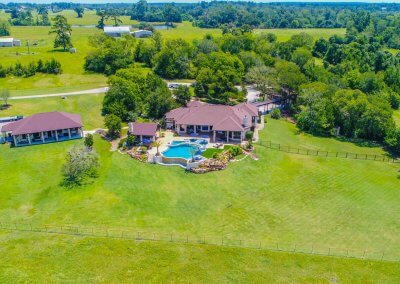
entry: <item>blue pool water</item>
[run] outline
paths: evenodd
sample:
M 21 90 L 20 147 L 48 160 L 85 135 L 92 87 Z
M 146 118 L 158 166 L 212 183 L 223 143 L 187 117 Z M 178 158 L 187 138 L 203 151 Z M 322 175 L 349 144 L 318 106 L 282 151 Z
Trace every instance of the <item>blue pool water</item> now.
M 202 154 L 199 148 L 196 144 L 190 144 L 186 143 L 183 141 L 173 141 L 169 147 L 168 148 L 168 149 L 163 152 L 162 153 L 163 156 L 173 158 L 178 158 L 191 159 L 192 157 L 192 149 L 195 151 L 194 156 Z

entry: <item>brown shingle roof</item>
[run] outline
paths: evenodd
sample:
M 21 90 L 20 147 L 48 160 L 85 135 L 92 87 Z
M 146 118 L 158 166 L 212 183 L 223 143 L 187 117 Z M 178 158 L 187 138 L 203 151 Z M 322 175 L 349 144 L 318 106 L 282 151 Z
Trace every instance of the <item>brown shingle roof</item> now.
M 47 113 L 42 113 L 36 114 L 18 121 L 12 122 L 2 127 L 2 132 L 12 132 L 12 135 L 17 135 L 34 133 L 47 131 L 51 131 L 63 129 L 74 128 L 79 128 L 83 126 L 80 115 L 61 112 L 49 112 Z
M 132 122 L 134 123 L 129 123 L 129 129 L 130 133 L 136 136 L 155 136 L 157 131 L 158 125 L 157 123 L 140 123 Z
M 247 116 L 249 126 L 251 123 L 251 118 L 258 115 L 258 109 L 254 106 L 248 103 L 244 103 L 234 106 L 206 104 L 206 103 L 193 102 L 185 107 L 178 108 L 171 111 L 166 114 L 166 119 L 174 119 L 176 124 L 191 125 L 209 125 L 213 126 L 213 129 L 219 131 L 242 131 L 245 129 L 244 122 Z

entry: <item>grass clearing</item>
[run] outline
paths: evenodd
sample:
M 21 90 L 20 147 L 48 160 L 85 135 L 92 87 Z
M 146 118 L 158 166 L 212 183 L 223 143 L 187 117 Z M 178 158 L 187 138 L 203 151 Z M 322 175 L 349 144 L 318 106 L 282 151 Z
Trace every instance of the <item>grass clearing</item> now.
M 24 220 L 37 224 L 69 224 L 120 228 L 127 227 L 150 233 L 171 233 L 183 235 L 225 237 L 231 239 L 248 241 L 255 240 L 289 249 L 295 244 L 300 248 L 326 253 L 330 247 L 333 253 L 345 255 L 347 249 L 360 256 L 368 249 L 368 257 L 381 257 L 383 250 L 387 258 L 400 259 L 400 227 L 397 221 L 400 217 L 398 207 L 400 196 L 397 191 L 400 187 L 398 175 L 398 165 L 376 162 L 293 155 L 256 146 L 259 161 L 246 159 L 239 163 L 232 163 L 226 170 L 203 175 L 188 174 L 179 167 L 166 167 L 138 162 L 128 156 L 109 151 L 109 144 L 96 137 L 95 146 L 100 155 L 101 166 L 99 178 L 79 188 L 68 190 L 60 187 L 61 169 L 67 149 L 82 142 L 82 140 L 13 149 L 0 145 L 0 163 L 3 185 L 0 200 L 0 220 L 11 222 Z M 383 150 L 363 147 L 327 138 L 317 138 L 297 133 L 291 123 L 270 120 L 261 134 L 261 139 L 293 145 L 330 149 L 346 149 L 350 152 L 379 152 Z
M 394 113 L 394 119 L 396 123 L 396 124 L 400 126 L 400 110 L 396 110 Z
M 281 42 L 289 40 L 292 36 L 301 33 L 306 33 L 310 35 L 314 38 L 315 41 L 320 38 L 323 38 L 327 39 L 332 36 L 336 34 L 342 36 L 346 35 L 345 34 L 346 30 L 345 28 L 335 28 L 331 29 L 317 28 L 311 28 L 307 29 L 256 29 L 255 32 L 257 34 L 265 32 L 272 33 L 273 33 L 277 36 L 277 40 Z
M 62 111 L 80 114 L 86 130 L 91 130 L 97 128 L 104 128 L 104 121 L 101 115 L 101 107 L 104 94 L 84 94 L 86 95 L 69 96 L 64 99 L 60 97 L 39 98 L 18 100 L 10 100 L 11 107 L 4 110 L 0 110 L 0 117 L 20 115 L 28 116 L 36 113 L 56 111 Z
M 277 282 L 282 283 L 329 283 L 333 282 L 346 283 L 360 282 L 365 283 L 398 283 L 400 279 L 400 265 L 396 263 L 365 261 L 346 258 L 337 258 L 237 248 L 221 247 L 209 245 L 184 245 L 165 242 L 139 242 L 125 240 L 68 236 L 62 235 L 47 235 L 31 233 L 6 232 L 0 231 L 1 252 L 0 279 L 4 282 L 23 282 L 35 279 L 35 282 L 67 282 L 72 279 L 83 282 L 155 282 L 226 283 L 230 282 L 253 283 Z
M 12 96 L 36 94 L 57 93 L 59 92 L 81 90 L 105 86 L 107 78 L 101 74 L 88 73 L 83 69 L 84 59 L 91 48 L 88 41 L 89 36 L 101 32 L 97 29 L 81 28 L 73 28 L 72 35 L 72 41 L 77 50 L 77 54 L 72 54 L 68 52 L 63 52 L 53 49 L 53 43 L 54 35 L 48 35 L 50 27 L 11 27 L 11 32 L 12 36 L 22 40 L 22 47 L 2 48 L 0 50 L 1 65 L 8 66 L 20 62 L 25 65 L 40 59 L 47 60 L 54 58 L 60 62 L 63 70 L 63 74 L 59 75 L 40 74 L 27 78 L 9 76 L 5 78 L 0 78 L 0 85 L 10 90 Z M 29 40 L 31 54 L 28 54 L 26 44 Z

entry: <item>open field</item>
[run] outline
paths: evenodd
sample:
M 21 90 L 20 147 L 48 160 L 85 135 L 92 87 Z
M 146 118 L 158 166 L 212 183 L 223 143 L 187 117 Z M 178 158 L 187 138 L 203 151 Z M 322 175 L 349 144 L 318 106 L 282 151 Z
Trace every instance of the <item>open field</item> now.
M 14 64 L 18 61 L 25 65 L 32 61 L 36 61 L 40 59 L 47 60 L 54 58 L 60 62 L 64 73 L 60 75 L 38 74 L 28 78 L 7 76 L 7 78 L 0 78 L 0 85 L 10 90 L 12 96 L 51 93 L 89 89 L 106 85 L 106 76 L 99 74 L 86 73 L 83 68 L 84 59 L 90 49 L 88 37 L 99 32 L 97 29 L 79 28 L 74 28 L 72 34 L 72 41 L 77 50 L 77 54 L 72 54 L 68 52 L 63 52 L 53 49 L 53 42 L 54 36 L 48 34 L 50 27 L 11 27 L 12 36 L 22 40 L 24 46 L 11 48 L 0 48 L 1 65 L 6 66 Z M 26 44 L 29 40 L 31 54 L 28 54 Z
M 255 240 L 292 250 L 294 244 L 304 249 L 327 253 L 329 247 L 332 253 L 346 255 L 347 248 L 350 254 L 362 256 L 366 248 L 368 257 L 379 258 L 384 250 L 385 258 L 398 260 L 400 256 L 400 227 L 397 221 L 400 217 L 398 206 L 400 197 L 397 191 L 400 186 L 398 175 L 398 165 L 377 162 L 293 155 L 258 146 L 256 152 L 261 160 L 255 161 L 250 159 L 230 164 L 227 170 L 203 175 L 188 174 L 178 167 L 166 167 L 138 162 L 125 155 L 109 151 L 109 144 L 97 138 L 94 144 L 102 159 L 99 178 L 81 187 L 71 190 L 60 187 L 62 165 L 67 149 L 83 141 L 75 141 L 14 149 L 0 145 L 0 165 L 2 169 L 2 194 L 0 198 L 0 222 L 26 221 L 35 224 L 69 224 L 118 228 L 132 228 L 141 232 L 182 234 L 221 237 L 249 242 Z M 262 139 L 292 145 L 333 150 L 338 149 L 356 153 L 364 152 L 383 153 L 379 148 L 372 149 L 326 138 L 316 138 L 298 133 L 291 123 L 270 120 L 261 135 Z
M 102 128 L 104 125 L 104 121 L 101 115 L 101 107 L 104 94 L 86 94 L 84 95 L 70 96 L 65 99 L 59 97 L 27 99 L 10 101 L 11 106 L 5 110 L 0 110 L 0 117 L 8 116 L 21 115 L 28 116 L 37 113 L 55 111 L 63 111 L 73 113 L 77 113 L 82 116 L 82 120 L 85 126 L 85 130 L 89 130 L 97 128 Z
M 296 34 L 302 33 L 306 33 L 310 35 L 316 40 L 320 38 L 324 38 L 327 39 L 335 34 L 343 36 L 345 35 L 346 29 L 342 28 L 330 29 L 316 28 L 312 28 L 310 29 L 257 29 L 256 28 L 255 33 L 259 33 L 266 32 L 273 33 L 277 36 L 277 40 L 282 42 L 290 39 L 290 37 Z
M 223 283 L 239 282 L 244 283 L 288 282 L 305 283 L 398 283 L 400 279 L 400 265 L 396 263 L 365 261 L 349 259 L 265 251 L 260 250 L 198 245 L 179 245 L 171 243 L 145 242 L 100 238 L 84 238 L 72 236 L 11 232 L 0 231 L 1 252 L 0 275 L 1 282 L 30 282 L 33 278 L 37 282 L 67 282 L 73 279 L 79 282 L 131 282 L 158 282 Z

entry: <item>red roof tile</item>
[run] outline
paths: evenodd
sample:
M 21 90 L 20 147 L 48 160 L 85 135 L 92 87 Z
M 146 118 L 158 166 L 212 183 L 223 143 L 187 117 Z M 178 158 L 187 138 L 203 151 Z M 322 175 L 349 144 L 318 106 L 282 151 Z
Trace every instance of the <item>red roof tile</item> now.
M 155 136 L 157 131 L 158 125 L 157 123 L 140 123 L 132 122 L 134 123 L 129 123 L 129 132 L 136 136 Z
M 80 115 L 61 112 L 49 112 L 47 113 L 41 113 L 33 115 L 18 121 L 12 122 L 3 126 L 1 130 L 3 132 L 10 132 L 14 135 L 28 134 L 41 132 L 72 128 L 79 128 L 83 126 Z

